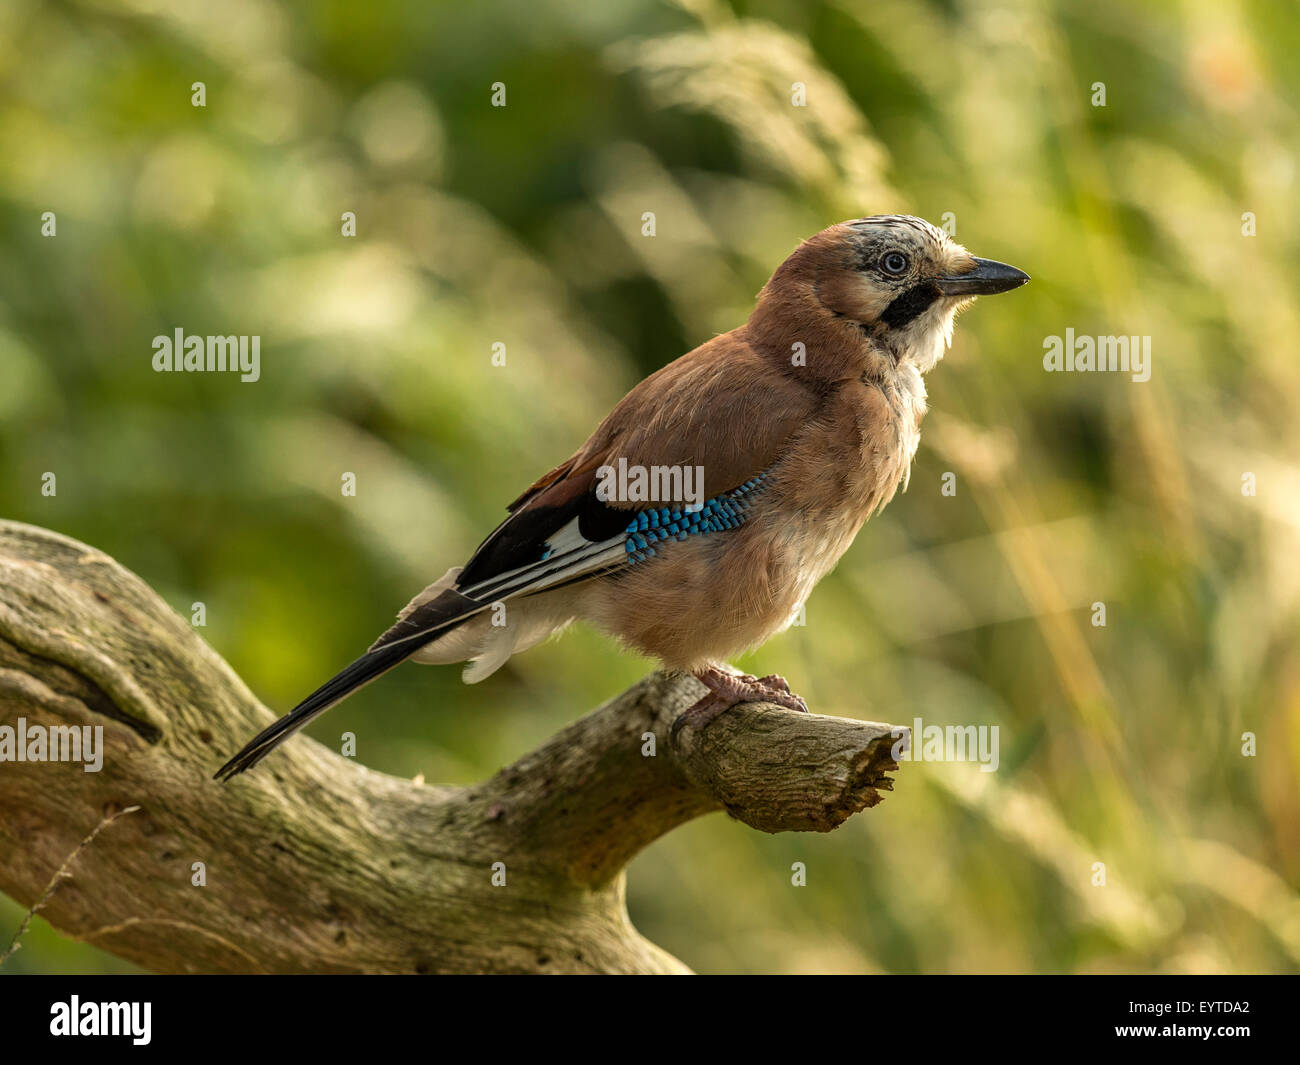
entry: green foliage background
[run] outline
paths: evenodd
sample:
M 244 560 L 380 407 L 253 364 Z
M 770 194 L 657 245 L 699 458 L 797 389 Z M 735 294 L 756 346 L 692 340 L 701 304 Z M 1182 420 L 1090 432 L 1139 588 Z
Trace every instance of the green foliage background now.
M 630 868 L 629 907 L 641 931 L 701 971 L 1296 971 L 1300 966 L 1300 618 L 1296 201 L 1300 18 L 1293 3 L 1148 0 L 738 2 L 325 0 L 5 0 L 0 14 L 0 513 L 86 540 L 134 569 L 182 613 L 207 603 L 206 637 L 270 706 L 282 711 L 366 646 L 414 591 L 468 554 L 522 486 L 568 454 L 637 379 L 744 318 L 767 275 L 801 238 L 838 220 L 894 210 L 956 219 L 957 237 L 976 253 L 1021 265 L 1035 282 L 964 316 L 953 351 L 930 378 L 932 408 L 909 490 L 869 525 L 795 627 L 740 664 L 785 674 L 820 712 L 907 723 L 999 725 L 1000 771 L 943 763 L 905 764 L 889 801 L 829 836 L 763 836 L 717 815 L 674 832 Z M 581 627 L 467 689 L 454 668 L 401 668 L 312 727 L 323 743 L 354 730 L 366 765 L 453 783 L 480 779 L 642 675 L 648 665 Z M 151 371 L 151 338 L 180 326 L 190 333 L 262 335 L 262 381 Z M 1042 339 L 1065 332 L 1152 336 L 1153 378 L 1044 373 Z M 7 971 L 129 971 L 129 966 L 38 923 Z M 0 899 L 0 941 L 23 911 Z M 358 237 L 340 237 L 341 212 L 356 211 Z M 341 472 L 358 474 L 357 498 L 340 495 Z M 808 864 L 808 886 L 790 886 L 792 862 Z M 57 238 L 40 236 L 43 211 L 57 213 Z M 207 107 L 190 106 L 192 82 L 207 83 Z M 57 472 L 58 496 L 40 495 L 43 472 Z M 658 217 L 654 239 L 639 235 L 644 210 Z M 957 496 L 940 496 L 943 472 L 957 473 Z

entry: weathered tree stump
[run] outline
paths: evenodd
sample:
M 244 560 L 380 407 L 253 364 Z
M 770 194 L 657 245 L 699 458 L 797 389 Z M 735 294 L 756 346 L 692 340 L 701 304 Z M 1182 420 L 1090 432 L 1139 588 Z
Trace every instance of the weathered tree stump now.
M 237 676 L 146 584 L 108 557 L 64 536 L 20 523 L 0 522 L 0 725 L 103 725 L 104 763 L 99 773 L 67 762 L 0 762 L 0 889 L 24 904 L 34 904 L 64 860 L 105 815 L 138 804 L 86 847 L 41 914 L 64 932 L 159 972 L 531 972 L 682 973 L 684 965 L 636 933 L 626 913 L 624 867 L 641 848 L 689 819 L 720 809 L 762 831 L 829 831 L 888 791 L 895 731 L 888 725 L 797 713 L 764 704 L 738 706 L 701 731 L 684 730 L 676 749 L 668 739 L 672 720 L 704 690 L 689 676 L 653 674 L 483 783 L 469 787 L 428 786 L 370 771 L 303 736 L 294 739 L 253 772 L 222 786 L 210 779 L 215 766 L 273 718 Z M 191 864 L 206 862 L 206 887 L 191 886 Z M 505 863 L 506 887 L 492 886 L 492 865 Z M 656 737 L 655 756 L 643 755 L 646 733 Z

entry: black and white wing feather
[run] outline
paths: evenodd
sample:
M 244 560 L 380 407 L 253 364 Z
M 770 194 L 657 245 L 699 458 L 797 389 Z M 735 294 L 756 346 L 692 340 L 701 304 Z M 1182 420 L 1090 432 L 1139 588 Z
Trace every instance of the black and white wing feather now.
M 598 500 L 592 473 L 574 475 L 572 460 L 546 476 L 511 506 L 511 514 L 480 546 L 451 586 L 407 612 L 362 655 L 255 738 L 216 772 L 216 779 L 224 781 L 254 766 L 283 741 L 356 690 L 378 678 L 433 641 L 500 601 L 534 594 L 612 572 L 627 562 L 626 529 L 635 514 Z

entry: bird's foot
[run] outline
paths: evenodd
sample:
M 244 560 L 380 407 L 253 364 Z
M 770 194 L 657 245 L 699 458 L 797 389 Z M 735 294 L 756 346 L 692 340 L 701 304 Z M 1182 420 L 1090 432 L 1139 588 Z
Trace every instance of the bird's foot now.
M 709 689 L 709 693 L 685 710 L 673 723 L 670 735 L 674 741 L 682 727 L 703 728 L 728 709 L 737 704 L 751 702 L 767 702 L 807 714 L 808 707 L 805 701 L 791 690 L 784 678 L 775 674 L 759 678 L 746 674 L 735 674 L 711 667 L 693 674 Z

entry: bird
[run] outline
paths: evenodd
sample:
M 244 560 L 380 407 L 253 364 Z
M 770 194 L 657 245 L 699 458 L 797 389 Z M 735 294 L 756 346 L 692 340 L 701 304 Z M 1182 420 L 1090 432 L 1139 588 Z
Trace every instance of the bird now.
M 673 722 L 674 741 L 682 727 L 703 728 L 732 705 L 759 700 L 806 713 L 808 706 L 780 675 L 757 677 L 730 669 L 727 659 L 760 645 L 792 623 L 812 590 L 846 552 L 862 525 L 907 485 L 926 405 L 925 377 L 951 346 L 955 317 L 979 296 L 1007 292 L 1030 281 L 1027 273 L 1001 262 L 973 256 L 946 231 L 916 216 L 877 215 L 831 225 L 800 243 L 772 274 L 744 325 L 711 339 L 645 378 L 621 400 L 575 453 L 528 486 L 466 563 L 421 590 L 367 651 L 253 739 L 214 774 L 223 782 L 252 767 L 320 714 L 406 660 L 427 664 L 466 663 L 462 679 L 473 684 L 576 619 L 583 619 L 637 652 L 702 681 L 706 694 Z

